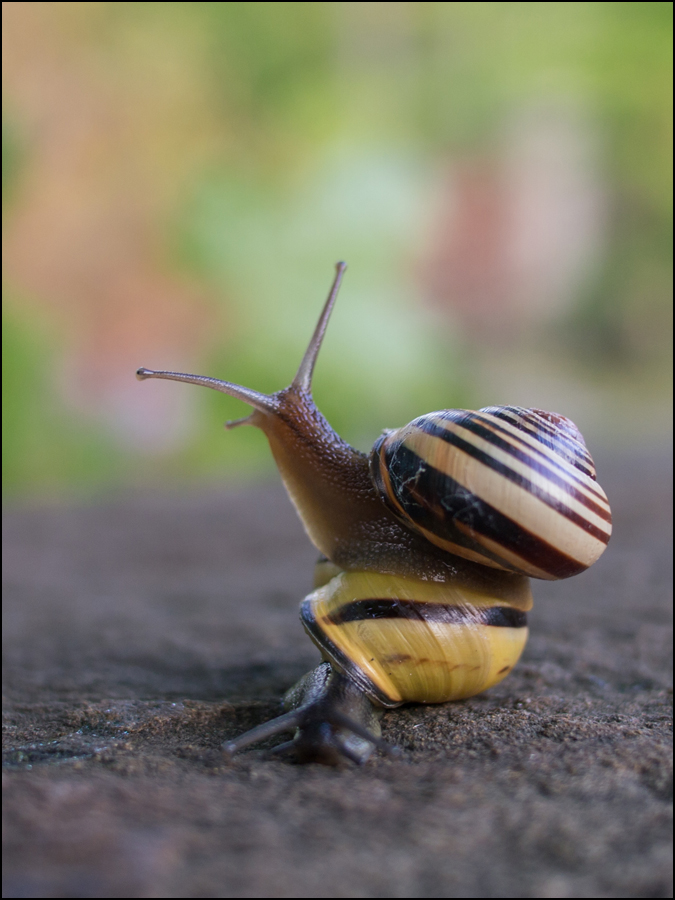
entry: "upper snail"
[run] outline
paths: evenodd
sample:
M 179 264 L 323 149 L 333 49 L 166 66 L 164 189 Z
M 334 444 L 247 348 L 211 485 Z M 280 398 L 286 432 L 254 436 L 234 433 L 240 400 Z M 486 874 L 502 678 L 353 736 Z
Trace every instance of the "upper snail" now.
M 280 749 L 291 749 L 298 758 L 334 763 L 344 756 L 363 763 L 379 740 L 376 709 L 406 702 L 439 702 L 475 694 L 504 677 L 517 661 L 526 640 L 525 613 L 532 603 L 526 575 L 548 579 L 564 578 L 584 570 L 602 554 L 611 534 L 611 515 L 605 493 L 596 481 L 593 463 L 576 425 L 561 415 L 515 407 L 488 407 L 479 411 L 445 410 L 421 416 L 399 430 L 383 432 L 368 456 L 352 448 L 336 434 L 314 404 L 310 390 L 313 369 L 346 265 L 338 262 L 336 277 L 308 348 L 290 387 L 269 395 L 213 378 L 140 368 L 138 379 L 155 377 L 204 385 L 241 399 L 254 408 L 250 416 L 227 425 L 254 424 L 265 432 L 285 485 L 312 542 L 322 554 L 315 577 L 316 590 L 303 603 L 300 617 L 326 661 L 301 681 L 286 697 L 287 714 L 226 745 L 230 753 L 279 731 L 297 730 L 295 739 Z

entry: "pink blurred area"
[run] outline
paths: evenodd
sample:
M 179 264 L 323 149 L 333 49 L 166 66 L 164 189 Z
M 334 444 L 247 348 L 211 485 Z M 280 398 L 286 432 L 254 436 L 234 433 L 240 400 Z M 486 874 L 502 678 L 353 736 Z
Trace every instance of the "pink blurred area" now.
M 534 108 L 513 117 L 500 148 L 491 154 L 450 161 L 440 191 L 435 225 L 432 229 L 423 274 L 423 283 L 433 303 L 455 314 L 478 341 L 499 342 L 559 317 L 576 302 L 580 288 L 598 263 L 606 238 L 606 198 L 594 155 L 591 128 L 574 110 Z

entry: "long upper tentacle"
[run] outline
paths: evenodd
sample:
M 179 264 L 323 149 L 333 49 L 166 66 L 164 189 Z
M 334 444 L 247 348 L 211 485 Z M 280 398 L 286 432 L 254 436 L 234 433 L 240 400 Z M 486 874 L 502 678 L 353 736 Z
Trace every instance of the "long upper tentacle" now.
M 342 278 L 347 266 L 345 262 L 337 262 L 336 267 L 336 276 L 321 314 L 307 349 L 292 384 L 295 388 L 309 392 L 311 391 L 311 382 L 314 368 L 336 297 L 338 293 Z
M 137 370 L 136 375 L 139 380 L 155 378 L 205 386 L 241 400 L 263 412 L 274 412 L 278 407 L 278 402 L 273 395 L 267 395 L 240 385 L 206 376 L 202 376 L 159 370 L 152 370 L 142 367 Z

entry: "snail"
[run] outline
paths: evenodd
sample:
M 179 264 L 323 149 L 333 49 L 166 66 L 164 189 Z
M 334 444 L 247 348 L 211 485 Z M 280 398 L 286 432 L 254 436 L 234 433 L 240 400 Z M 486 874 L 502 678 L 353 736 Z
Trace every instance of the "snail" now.
M 611 512 L 580 431 L 566 416 L 508 405 L 477 410 L 444 410 L 423 415 L 400 429 L 383 431 L 368 456 L 350 446 L 336 434 L 313 402 L 311 384 L 314 367 L 346 265 L 338 262 L 334 282 L 296 376 L 288 387 L 270 395 L 214 378 L 140 368 L 138 379 L 159 378 L 206 386 L 246 402 L 253 412 L 226 426 L 255 425 L 265 433 L 286 488 L 309 537 L 321 554 L 315 569 L 314 590 L 301 602 L 300 619 L 324 660 L 284 695 L 284 714 L 222 745 L 227 756 L 281 732 L 295 735 L 269 752 L 334 765 L 346 758 L 362 765 L 377 747 L 388 753 L 398 752 L 382 740 L 379 719 L 383 711 L 408 703 L 438 703 L 470 697 L 501 681 L 516 665 L 528 638 L 527 612 L 533 606 L 529 578 L 564 579 L 589 567 L 603 553 L 611 533 Z

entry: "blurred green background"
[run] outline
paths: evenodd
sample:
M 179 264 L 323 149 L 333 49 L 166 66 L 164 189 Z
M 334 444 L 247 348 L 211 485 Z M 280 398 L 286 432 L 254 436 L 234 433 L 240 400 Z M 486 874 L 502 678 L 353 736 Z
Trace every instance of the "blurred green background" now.
M 380 432 L 436 408 L 507 403 L 552 409 L 574 418 L 592 447 L 663 444 L 671 431 L 671 3 L 15 3 L 3 3 L 3 197 L 4 288 L 3 327 L 3 480 L 8 495 L 43 497 L 113 487 L 256 478 L 273 467 L 265 439 L 251 428 L 224 433 L 221 422 L 246 414 L 243 404 L 195 387 L 134 380 L 138 365 L 210 374 L 265 391 L 281 388 L 292 379 L 340 258 L 350 264 L 314 378 L 316 402 L 343 436 L 365 450 Z

